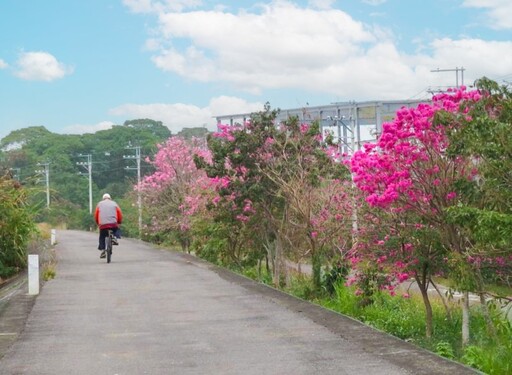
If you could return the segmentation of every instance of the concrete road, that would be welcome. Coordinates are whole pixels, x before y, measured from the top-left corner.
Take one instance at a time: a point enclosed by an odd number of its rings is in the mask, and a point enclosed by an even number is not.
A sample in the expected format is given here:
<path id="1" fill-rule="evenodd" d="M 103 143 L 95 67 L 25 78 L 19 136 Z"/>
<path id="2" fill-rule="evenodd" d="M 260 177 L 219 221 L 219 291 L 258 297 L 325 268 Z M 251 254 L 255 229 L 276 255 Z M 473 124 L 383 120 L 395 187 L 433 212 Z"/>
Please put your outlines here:
<path id="1" fill-rule="evenodd" d="M 111 264 L 99 259 L 95 234 L 75 231 L 58 231 L 56 251 L 59 261 L 56 278 L 44 285 L 32 308 L 24 330 L 0 361 L 0 374 L 92 374 L 96 375 L 165 374 L 295 374 L 380 374 L 475 374 L 473 370 L 446 360 L 365 326 L 351 319 L 318 307 L 215 267 L 185 254 L 158 249 L 135 240 L 123 239 L 121 245 L 115 248 Z"/>

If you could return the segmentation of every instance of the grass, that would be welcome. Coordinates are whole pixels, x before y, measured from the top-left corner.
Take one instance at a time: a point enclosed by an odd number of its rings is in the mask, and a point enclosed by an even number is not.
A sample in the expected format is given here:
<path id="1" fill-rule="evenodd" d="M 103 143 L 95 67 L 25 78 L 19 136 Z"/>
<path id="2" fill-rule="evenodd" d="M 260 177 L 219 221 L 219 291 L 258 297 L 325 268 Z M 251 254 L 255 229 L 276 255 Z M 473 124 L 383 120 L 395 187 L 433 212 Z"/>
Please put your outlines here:
<path id="1" fill-rule="evenodd" d="M 54 263 L 50 263 L 43 266 L 43 268 L 42 277 L 44 281 L 48 281 L 55 278 L 56 276 L 56 267 Z"/>
<path id="2" fill-rule="evenodd" d="M 38 232 L 34 239 L 29 243 L 28 252 L 31 254 L 38 254 L 40 260 L 41 278 L 45 282 L 55 278 L 56 276 L 57 263 L 54 249 L 50 244 L 52 227 L 46 223 L 37 223 Z"/>
<path id="3" fill-rule="evenodd" d="M 352 317 L 371 326 L 445 357 L 468 365 L 488 374 L 512 374 L 512 325 L 496 312 L 492 315 L 497 333 L 494 337 L 489 332 L 479 306 L 473 307 L 471 311 L 471 344 L 464 348 L 461 341 L 461 331 L 462 327 L 461 310 L 456 306 L 451 320 L 447 318 L 442 304 L 434 299 L 432 303 L 434 332 L 432 337 L 428 339 L 425 335 L 425 315 L 423 303 L 419 298 L 413 298 L 393 297 L 384 293 L 377 295 L 373 304 L 364 307 L 359 304 L 359 298 L 355 296 L 353 289 L 339 284 L 336 288 L 336 295 L 331 298 L 323 298 L 318 301 L 323 306 Z"/>

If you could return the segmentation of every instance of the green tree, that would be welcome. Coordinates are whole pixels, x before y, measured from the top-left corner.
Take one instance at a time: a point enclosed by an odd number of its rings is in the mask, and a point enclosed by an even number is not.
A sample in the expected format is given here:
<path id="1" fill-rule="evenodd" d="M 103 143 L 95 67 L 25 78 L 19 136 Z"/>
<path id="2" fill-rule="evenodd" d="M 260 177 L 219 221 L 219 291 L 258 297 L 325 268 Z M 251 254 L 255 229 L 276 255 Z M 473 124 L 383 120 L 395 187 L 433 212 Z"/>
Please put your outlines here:
<path id="1" fill-rule="evenodd" d="M 117 125 L 110 129 L 91 134 L 75 135 L 64 135 L 52 133 L 42 126 L 23 129 L 12 132 L 0 141 L 0 159 L 5 169 L 12 169 L 13 173 L 20 182 L 30 188 L 29 202 L 39 209 L 37 220 L 65 220 L 69 226 L 82 225 L 84 229 L 90 227 L 83 217 L 90 216 L 89 209 L 88 169 L 81 164 L 88 161 L 85 156 L 90 155 L 92 159 L 92 191 L 94 204 L 103 192 L 108 190 L 118 199 L 131 192 L 137 180 L 136 170 L 125 168 L 129 166 L 135 168 L 134 160 L 128 160 L 123 157 L 135 153 L 127 147 L 138 146 L 141 150 L 141 175 L 151 174 L 154 169 L 145 159 L 156 152 L 156 145 L 166 140 L 171 134 L 168 128 L 158 121 L 142 119 L 127 121 L 122 125 Z M 46 188 L 44 176 L 34 171 L 43 169 L 40 163 L 49 164 L 49 175 L 51 202 L 49 211 L 46 207 Z"/>

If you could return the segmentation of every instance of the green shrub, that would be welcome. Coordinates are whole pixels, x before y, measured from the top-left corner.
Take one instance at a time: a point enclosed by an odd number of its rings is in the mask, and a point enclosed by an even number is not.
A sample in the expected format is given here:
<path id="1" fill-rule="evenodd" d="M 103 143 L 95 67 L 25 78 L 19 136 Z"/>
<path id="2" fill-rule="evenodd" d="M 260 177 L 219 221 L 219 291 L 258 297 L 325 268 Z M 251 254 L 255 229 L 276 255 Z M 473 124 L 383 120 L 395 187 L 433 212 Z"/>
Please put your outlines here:
<path id="1" fill-rule="evenodd" d="M 27 245 L 30 239 L 31 234 L 36 230 L 32 219 L 32 215 L 27 205 L 27 195 L 25 189 L 15 181 L 8 176 L 4 176 L 0 178 L 0 278 L 5 278 L 13 275 L 26 267 L 27 263 Z"/>
<path id="2" fill-rule="evenodd" d="M 298 274 L 294 277 L 290 278 L 285 289 L 286 292 L 295 296 L 302 299 L 309 300 L 313 300 L 317 298 L 318 294 L 314 285 L 312 278 L 302 274 Z"/>
<path id="3" fill-rule="evenodd" d="M 242 274 L 247 277 L 253 280 L 263 283 L 267 285 L 271 285 L 272 283 L 272 275 L 264 269 L 258 270 L 257 266 L 252 266 L 254 267 L 243 268 L 242 270 Z"/>
<path id="4" fill-rule="evenodd" d="M 42 277 L 44 281 L 48 281 L 55 278 L 56 274 L 56 271 L 54 266 L 53 265 L 49 265 L 43 269 Z"/>
<path id="5" fill-rule="evenodd" d="M 440 341 L 436 344 L 436 348 L 435 352 L 439 355 L 449 359 L 455 359 L 455 356 L 454 351 L 452 345 L 448 342 L 444 341 Z"/>
<path id="6" fill-rule="evenodd" d="M 322 285 L 325 291 L 330 295 L 334 295 L 335 291 L 336 284 L 345 282 L 346 278 L 350 271 L 350 267 L 345 261 L 340 260 L 337 262 L 335 262 L 333 267 L 329 271 L 325 273 L 322 281 Z"/>
<path id="7" fill-rule="evenodd" d="M 461 362 L 490 375 L 499 374 L 512 374 L 512 324 L 495 310 L 491 309 L 495 331 L 494 335 L 490 334 L 482 312 L 479 306 L 473 306 L 471 310 L 471 345 L 463 349 L 461 341 L 462 316 L 460 306 L 453 306 L 452 318 L 448 319 L 445 311 L 440 301 L 432 299 L 434 333 L 430 339 L 425 338 L 425 313 L 422 301 L 414 296 L 410 298 L 394 297 L 381 292 L 373 293 L 372 297 L 373 303 L 365 306 L 360 304 L 360 296 L 355 296 L 355 288 L 338 283 L 335 287 L 335 297 L 321 299 L 320 304 L 326 307 L 359 320 L 366 324 L 427 349 L 444 357 Z"/>

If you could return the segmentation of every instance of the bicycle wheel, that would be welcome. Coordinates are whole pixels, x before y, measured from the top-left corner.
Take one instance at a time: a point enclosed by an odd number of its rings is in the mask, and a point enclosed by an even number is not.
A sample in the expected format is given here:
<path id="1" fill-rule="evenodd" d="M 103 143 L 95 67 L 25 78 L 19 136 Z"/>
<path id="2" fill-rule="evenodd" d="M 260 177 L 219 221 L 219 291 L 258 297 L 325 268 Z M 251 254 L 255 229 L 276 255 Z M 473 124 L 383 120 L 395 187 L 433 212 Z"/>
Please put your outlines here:
<path id="1" fill-rule="evenodd" d="M 107 263 L 109 263 L 111 262 L 112 248 L 112 238 L 110 232 L 109 234 L 106 238 L 106 255 Z"/>

